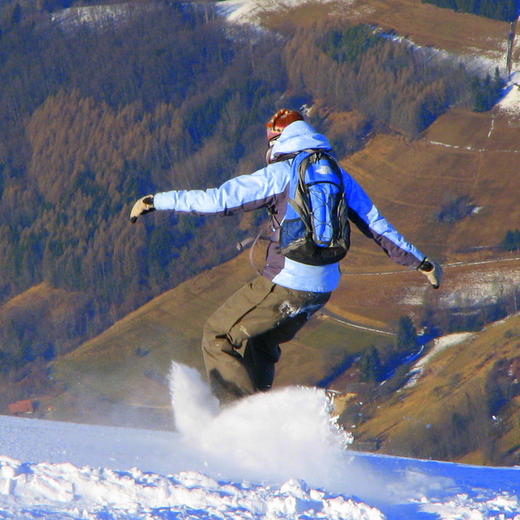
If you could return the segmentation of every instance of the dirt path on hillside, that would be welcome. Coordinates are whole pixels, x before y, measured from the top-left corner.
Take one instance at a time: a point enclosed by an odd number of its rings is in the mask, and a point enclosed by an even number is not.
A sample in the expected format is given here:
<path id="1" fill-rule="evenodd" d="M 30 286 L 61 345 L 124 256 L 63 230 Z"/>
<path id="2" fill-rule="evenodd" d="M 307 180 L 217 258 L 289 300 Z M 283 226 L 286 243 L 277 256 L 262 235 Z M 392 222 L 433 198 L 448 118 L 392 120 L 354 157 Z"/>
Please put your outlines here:
<path id="1" fill-rule="evenodd" d="M 379 334 L 394 337 L 395 333 L 380 329 L 364 325 L 348 320 L 344 318 L 338 314 L 333 312 L 326 308 L 322 310 L 322 314 L 332 319 L 337 322 L 349 327 L 358 329 Z"/>

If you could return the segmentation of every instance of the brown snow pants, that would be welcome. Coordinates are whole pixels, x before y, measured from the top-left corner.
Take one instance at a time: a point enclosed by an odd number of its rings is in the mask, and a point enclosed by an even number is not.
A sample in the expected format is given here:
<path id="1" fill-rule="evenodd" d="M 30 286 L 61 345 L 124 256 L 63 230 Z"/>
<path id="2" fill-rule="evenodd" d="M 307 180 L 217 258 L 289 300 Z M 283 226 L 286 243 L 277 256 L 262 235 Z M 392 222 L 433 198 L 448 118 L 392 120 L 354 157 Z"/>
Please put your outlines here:
<path id="1" fill-rule="evenodd" d="M 330 293 L 318 293 L 292 290 L 275 284 L 263 276 L 259 276 L 238 290 L 211 315 L 204 326 L 202 344 L 205 366 L 212 389 L 221 402 L 228 402 L 256 392 L 269 390 L 273 382 L 275 372 L 274 368 L 281 355 L 280 344 L 289 341 L 314 313 L 325 305 L 330 297 Z"/>

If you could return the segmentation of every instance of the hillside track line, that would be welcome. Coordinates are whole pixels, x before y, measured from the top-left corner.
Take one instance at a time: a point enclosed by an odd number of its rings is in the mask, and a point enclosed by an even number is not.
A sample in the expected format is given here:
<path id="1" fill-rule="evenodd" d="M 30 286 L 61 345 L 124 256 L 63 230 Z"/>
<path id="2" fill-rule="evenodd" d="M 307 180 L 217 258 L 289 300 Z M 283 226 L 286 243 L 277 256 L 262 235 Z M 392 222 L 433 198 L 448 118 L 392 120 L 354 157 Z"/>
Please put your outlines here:
<path id="1" fill-rule="evenodd" d="M 394 337 L 396 334 L 388 331 L 367 326 L 356 323 L 346 319 L 335 313 L 325 308 L 321 314 L 326 316 L 331 319 L 339 323 L 349 327 L 358 329 L 379 334 Z"/>
<path id="2" fill-rule="evenodd" d="M 459 150 L 466 152 L 491 153 L 512 153 L 516 154 L 520 153 L 520 150 L 493 149 L 479 148 L 475 148 L 471 146 L 467 145 L 468 146 L 456 145 L 450 144 L 437 141 L 429 140 L 428 143 L 437 146 L 441 146 L 452 149 Z"/>

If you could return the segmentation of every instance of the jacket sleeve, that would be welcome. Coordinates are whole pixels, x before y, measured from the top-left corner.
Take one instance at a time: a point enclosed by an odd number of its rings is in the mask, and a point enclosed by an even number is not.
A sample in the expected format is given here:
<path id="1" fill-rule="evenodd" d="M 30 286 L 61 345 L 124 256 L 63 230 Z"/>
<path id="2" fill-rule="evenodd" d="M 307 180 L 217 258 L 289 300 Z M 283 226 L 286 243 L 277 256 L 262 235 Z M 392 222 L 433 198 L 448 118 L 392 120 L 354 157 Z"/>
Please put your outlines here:
<path id="1" fill-rule="evenodd" d="M 398 264 L 414 268 L 418 267 L 424 259 L 425 255 L 405 239 L 383 215 L 379 211 L 365 191 L 347 172 L 344 172 L 345 176 L 345 186 L 346 198 L 349 209 L 349 218 L 366 236 L 373 239 L 387 254 L 390 258 Z"/>
<path id="2" fill-rule="evenodd" d="M 157 193 L 154 197 L 154 205 L 157 210 L 170 210 L 201 215 L 212 214 L 231 215 L 241 211 L 246 211 L 260 208 L 270 204 L 276 196 L 283 191 L 268 166 L 248 175 L 243 175 L 230 179 L 219 187 L 202 190 L 175 190 L 167 192 Z"/>

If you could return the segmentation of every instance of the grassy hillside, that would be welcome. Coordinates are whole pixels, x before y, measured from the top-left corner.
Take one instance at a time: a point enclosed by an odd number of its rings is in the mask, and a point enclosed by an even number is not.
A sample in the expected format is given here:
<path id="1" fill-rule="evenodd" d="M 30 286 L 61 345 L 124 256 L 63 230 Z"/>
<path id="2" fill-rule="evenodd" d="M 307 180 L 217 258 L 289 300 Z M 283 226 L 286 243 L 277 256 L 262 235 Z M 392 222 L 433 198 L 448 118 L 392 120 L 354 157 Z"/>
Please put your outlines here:
<path id="1" fill-rule="evenodd" d="M 520 410 L 518 398 L 519 391 L 520 335 L 520 315 L 516 315 L 490 326 L 461 343 L 447 348 L 433 357 L 425 366 L 423 375 L 414 386 L 400 390 L 386 404 L 375 403 L 366 407 L 364 413 L 367 419 L 355 429 L 357 442 L 362 443 L 368 439 L 378 439 L 382 452 L 425 458 L 456 460 L 478 464 L 518 464 L 520 460 Z"/>
<path id="2" fill-rule="evenodd" d="M 459 54 L 479 55 L 494 57 L 503 52 L 509 29 L 509 23 L 490 19 L 475 15 L 465 14 L 423 3 L 419 0 L 368 0 L 362 3 L 366 6 L 362 19 L 370 23 L 376 23 L 385 28 L 395 30 L 398 34 L 408 36 L 416 43 L 422 45 L 430 45 Z"/>
<path id="3" fill-rule="evenodd" d="M 371 140 L 363 150 L 347 158 L 343 164 L 363 185 L 381 210 L 402 233 L 426 254 L 445 264 L 445 282 L 439 291 L 429 290 L 422 276 L 390 263 L 375 244 L 357 233 L 353 236 L 353 247 L 345 264 L 343 282 L 330 304 L 337 312 L 366 317 L 385 323 L 394 321 L 404 314 L 419 314 L 425 305 L 455 305 L 456 300 L 467 306 L 476 305 L 494 293 L 495 297 L 511 295 L 519 281 L 520 261 L 515 259 L 518 255 L 501 250 L 499 245 L 508 229 L 513 229 L 520 220 L 520 208 L 517 203 L 520 126 L 496 111 L 482 114 L 459 110 L 452 110 L 437 120 L 419 140 L 411 141 L 399 136 L 378 136 Z M 439 213 L 463 196 L 474 209 L 469 215 L 449 221 L 439 221 Z M 475 295 L 472 304 L 464 294 L 464 288 L 482 288 L 481 295 Z"/>
<path id="4" fill-rule="evenodd" d="M 379 136 L 360 152 L 348 158 L 344 164 L 359 180 L 400 229 L 427 252 L 446 260 L 453 260 L 476 246 L 495 247 L 502 239 L 506 230 L 520 220 L 520 209 L 516 203 L 516 192 L 518 185 L 517 159 L 520 154 L 520 128 L 510 124 L 510 120 L 493 112 L 482 114 L 458 110 L 454 110 L 439 118 L 426 132 L 422 139 L 411 142 L 397 136 Z M 440 223 L 437 217 L 441 209 L 460 197 L 467 197 L 478 211 L 454 222 Z"/>
<path id="5" fill-rule="evenodd" d="M 38 396 L 49 392 L 46 363 L 51 359 L 67 352 L 65 345 L 77 347 L 79 342 L 78 335 L 85 329 L 86 321 L 84 317 L 89 311 L 90 301 L 80 292 L 69 292 L 54 288 L 45 283 L 41 283 L 16 296 L 0 307 L 0 341 L 4 347 L 0 355 L 0 410 L 6 410 L 8 404 L 18 399 Z M 31 360 L 33 367 L 29 371 L 23 364 L 23 357 Z M 10 364 L 18 365 L 19 369 L 8 372 L 5 367 Z M 21 350 L 17 347 L 20 343 L 24 346 Z"/>

